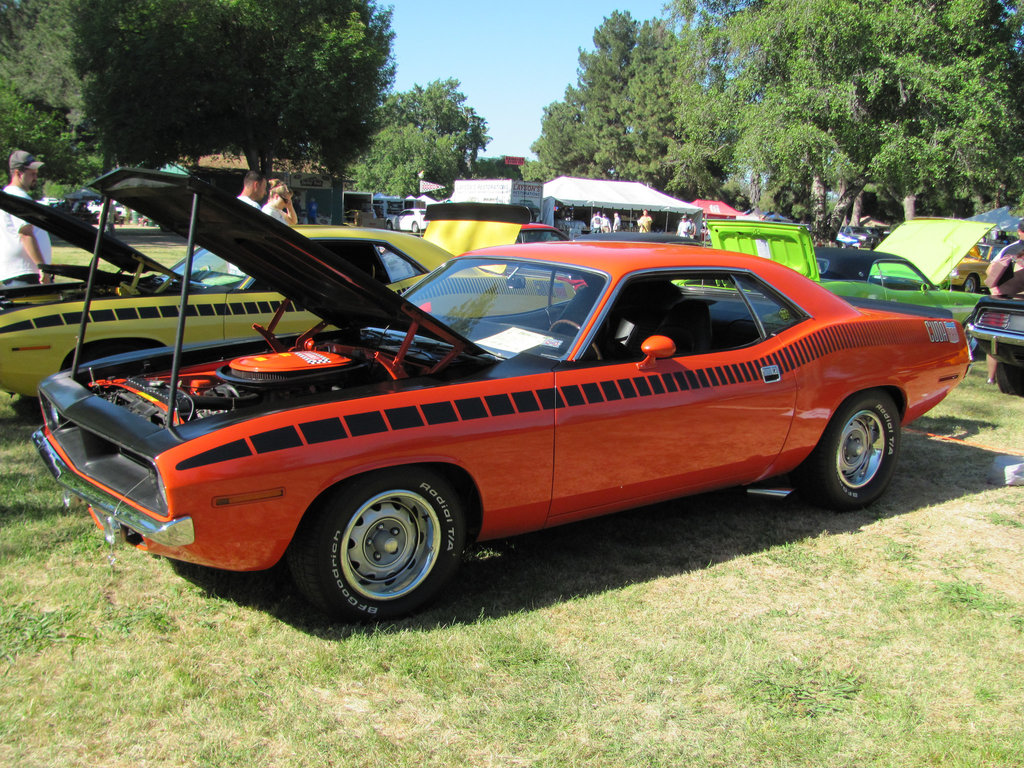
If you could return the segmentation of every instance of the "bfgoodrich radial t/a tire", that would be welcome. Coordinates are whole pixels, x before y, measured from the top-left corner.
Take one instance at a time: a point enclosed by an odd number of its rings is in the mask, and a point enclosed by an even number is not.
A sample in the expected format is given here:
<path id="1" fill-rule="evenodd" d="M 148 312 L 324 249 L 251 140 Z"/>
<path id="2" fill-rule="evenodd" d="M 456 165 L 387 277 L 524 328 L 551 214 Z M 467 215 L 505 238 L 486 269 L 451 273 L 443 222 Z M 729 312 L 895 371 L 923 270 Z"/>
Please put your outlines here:
<path id="1" fill-rule="evenodd" d="M 842 511 L 862 508 L 876 501 L 888 487 L 898 460 L 901 438 L 899 413 L 891 397 L 883 392 L 876 390 L 857 394 L 844 402 L 833 416 L 814 451 L 791 476 L 801 495 L 812 503 Z"/>
<path id="2" fill-rule="evenodd" d="M 332 616 L 344 619 L 371 620 L 391 619 L 412 612 L 432 599 L 457 570 L 465 542 L 465 525 L 461 501 L 449 483 L 437 473 L 422 467 L 406 467 L 375 472 L 339 486 L 317 505 L 297 532 L 287 557 L 295 582 L 308 599 Z"/>

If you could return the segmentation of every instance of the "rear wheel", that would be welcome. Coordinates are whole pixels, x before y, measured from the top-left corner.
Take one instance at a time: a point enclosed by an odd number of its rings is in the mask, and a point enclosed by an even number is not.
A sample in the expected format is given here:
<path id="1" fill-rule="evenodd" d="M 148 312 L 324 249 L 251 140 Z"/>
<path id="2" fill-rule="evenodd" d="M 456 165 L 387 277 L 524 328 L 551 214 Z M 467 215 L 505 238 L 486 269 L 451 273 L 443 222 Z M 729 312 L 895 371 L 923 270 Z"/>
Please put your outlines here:
<path id="1" fill-rule="evenodd" d="M 300 527 L 288 552 L 288 563 L 296 584 L 309 600 L 335 618 L 379 621 L 408 614 L 433 599 L 458 569 L 465 540 L 465 527 L 461 501 L 449 483 L 437 473 L 418 466 L 375 472 L 339 486 L 322 500 Z"/>
<path id="2" fill-rule="evenodd" d="M 417 234 L 419 234 L 420 230 L 420 226 L 418 222 L 414 220 L 411 224 L 411 229 L 412 233 Z"/>
<path id="3" fill-rule="evenodd" d="M 893 399 L 882 391 L 869 391 L 848 399 L 834 414 L 815 449 L 793 474 L 792 478 L 801 495 L 812 503 L 842 511 L 862 508 L 876 501 L 889 485 L 898 459 L 901 435 L 899 414 Z"/>
<path id="4" fill-rule="evenodd" d="M 966 277 L 963 286 L 963 290 L 968 293 L 978 293 L 980 289 L 980 282 L 978 276 L 972 273 Z"/>
<path id="5" fill-rule="evenodd" d="M 1024 367 L 1012 366 L 1002 362 L 998 362 L 996 370 L 996 381 L 1000 391 L 1007 394 L 1011 394 L 1024 397 Z"/>

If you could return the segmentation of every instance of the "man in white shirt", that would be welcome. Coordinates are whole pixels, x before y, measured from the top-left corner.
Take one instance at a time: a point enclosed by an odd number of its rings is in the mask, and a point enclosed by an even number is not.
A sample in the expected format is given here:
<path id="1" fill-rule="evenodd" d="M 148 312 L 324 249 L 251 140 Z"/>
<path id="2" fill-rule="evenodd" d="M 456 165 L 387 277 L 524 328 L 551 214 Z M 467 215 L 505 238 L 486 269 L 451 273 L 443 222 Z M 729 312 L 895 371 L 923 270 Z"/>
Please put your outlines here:
<path id="1" fill-rule="evenodd" d="M 51 263 L 52 249 L 48 233 L 6 212 L 0 212 L 0 283 L 6 286 L 23 286 L 53 281 L 51 275 L 41 275 L 40 266 Z M 10 183 L 2 190 L 6 193 L 31 200 L 30 192 L 37 180 L 39 168 L 44 164 L 26 151 L 16 150 L 9 156 Z"/>
<path id="2" fill-rule="evenodd" d="M 259 172 L 250 170 L 244 178 L 242 191 L 238 198 L 239 200 L 257 208 L 261 208 L 261 202 L 266 194 L 266 180 Z"/>

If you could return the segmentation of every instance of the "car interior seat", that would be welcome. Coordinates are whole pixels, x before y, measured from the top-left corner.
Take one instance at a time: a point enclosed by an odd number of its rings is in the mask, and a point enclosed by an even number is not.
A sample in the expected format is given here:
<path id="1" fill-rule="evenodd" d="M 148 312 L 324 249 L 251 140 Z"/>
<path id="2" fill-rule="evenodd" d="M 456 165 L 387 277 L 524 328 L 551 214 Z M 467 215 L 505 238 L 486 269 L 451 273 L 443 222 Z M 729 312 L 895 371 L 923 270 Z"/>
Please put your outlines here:
<path id="1" fill-rule="evenodd" d="M 672 339 L 675 344 L 677 355 L 698 354 L 711 350 L 712 328 L 709 307 L 705 302 L 693 299 L 684 299 L 679 301 L 669 309 L 663 321 L 654 332 Z"/>
<path id="2" fill-rule="evenodd" d="M 627 286 L 615 303 L 610 320 L 611 338 L 606 343 L 611 350 L 610 358 L 643 358 L 642 343 L 650 336 L 656 333 L 671 307 L 680 299 L 680 290 L 668 280 L 637 282 Z"/>

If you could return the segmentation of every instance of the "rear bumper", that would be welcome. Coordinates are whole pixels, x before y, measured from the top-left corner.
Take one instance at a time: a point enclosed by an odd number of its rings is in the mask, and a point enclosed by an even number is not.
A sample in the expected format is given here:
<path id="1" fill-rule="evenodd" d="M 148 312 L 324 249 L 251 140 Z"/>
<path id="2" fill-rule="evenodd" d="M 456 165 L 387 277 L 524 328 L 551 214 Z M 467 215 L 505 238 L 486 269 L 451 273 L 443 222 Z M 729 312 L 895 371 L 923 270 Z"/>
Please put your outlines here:
<path id="1" fill-rule="evenodd" d="M 1024 368 L 1024 335 L 1003 331 L 994 331 L 969 325 L 968 331 L 981 350 L 1004 363 Z"/>

